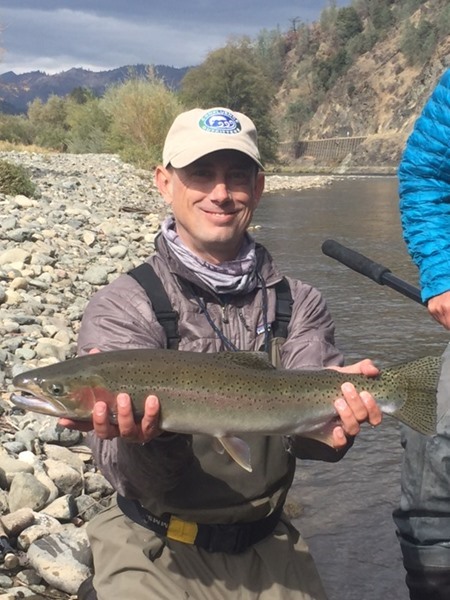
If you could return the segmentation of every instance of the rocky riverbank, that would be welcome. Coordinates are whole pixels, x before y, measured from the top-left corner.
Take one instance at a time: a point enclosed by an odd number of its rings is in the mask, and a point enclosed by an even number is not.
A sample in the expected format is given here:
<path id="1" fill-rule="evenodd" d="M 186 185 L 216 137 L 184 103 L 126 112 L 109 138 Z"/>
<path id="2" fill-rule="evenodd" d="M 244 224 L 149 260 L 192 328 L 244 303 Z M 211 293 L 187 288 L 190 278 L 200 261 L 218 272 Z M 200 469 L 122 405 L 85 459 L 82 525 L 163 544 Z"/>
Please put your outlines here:
<path id="1" fill-rule="evenodd" d="M 0 154 L 0 158 L 26 166 L 39 190 L 39 198 L 0 195 L 0 438 L 0 594 L 7 600 L 19 598 L 74 598 L 80 583 L 89 575 L 93 564 L 84 526 L 108 502 L 113 490 L 92 463 L 91 454 L 79 432 L 61 429 L 54 418 L 19 411 L 8 402 L 15 373 L 74 357 L 79 324 L 87 301 L 97 289 L 143 261 L 153 250 L 159 223 L 168 211 L 156 191 L 149 172 L 135 169 L 112 155 L 33 154 L 9 152 Z M 302 189 L 329 184 L 333 178 L 328 176 L 272 176 L 267 177 L 267 191 Z"/>

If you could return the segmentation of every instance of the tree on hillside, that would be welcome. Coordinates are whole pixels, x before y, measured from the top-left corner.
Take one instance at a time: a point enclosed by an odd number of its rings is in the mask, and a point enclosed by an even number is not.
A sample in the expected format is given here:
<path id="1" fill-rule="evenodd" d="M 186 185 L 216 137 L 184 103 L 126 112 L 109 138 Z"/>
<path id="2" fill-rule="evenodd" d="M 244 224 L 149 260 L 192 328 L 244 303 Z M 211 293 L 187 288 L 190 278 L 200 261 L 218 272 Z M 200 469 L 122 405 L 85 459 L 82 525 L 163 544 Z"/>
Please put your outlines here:
<path id="1" fill-rule="evenodd" d="M 258 34 L 254 45 L 254 49 L 258 62 L 264 70 L 265 74 L 273 84 L 279 86 L 283 80 L 283 63 L 287 48 L 286 39 L 286 35 L 281 33 L 279 29 L 270 30 L 264 29 Z"/>
<path id="2" fill-rule="evenodd" d="M 287 125 L 288 131 L 291 141 L 295 143 L 298 142 L 302 125 L 312 116 L 314 112 L 312 106 L 308 104 L 306 99 L 297 99 L 297 100 L 289 104 L 286 111 L 285 118 Z"/>
<path id="3" fill-rule="evenodd" d="M 386 32 L 389 27 L 394 23 L 394 15 L 391 9 L 392 3 L 393 5 L 393 0 L 373 0 L 369 5 L 369 14 L 372 22 L 376 30 L 378 30 L 382 32 Z"/>
<path id="4" fill-rule="evenodd" d="M 245 113 L 253 119 L 258 129 L 261 152 L 264 160 L 269 161 L 274 159 L 276 146 L 275 133 L 270 116 L 272 101 L 275 91 L 270 80 L 265 74 L 256 54 L 248 40 L 242 40 L 236 43 L 230 43 L 225 47 L 210 53 L 202 65 L 189 71 L 183 79 L 181 89 L 181 96 L 183 103 L 190 107 L 197 107 L 222 106 Z"/>
<path id="5" fill-rule="evenodd" d="M 96 97 L 92 90 L 88 88 L 82 86 L 78 86 L 72 90 L 68 96 L 69 99 L 72 100 L 78 104 L 83 104 L 87 102 L 96 98 Z"/>
<path id="6" fill-rule="evenodd" d="M 342 44 L 346 44 L 350 39 L 356 36 L 363 31 L 363 24 L 361 19 L 354 7 L 342 7 L 337 13 L 335 25 L 337 34 L 339 39 Z"/>
<path id="7" fill-rule="evenodd" d="M 430 22 L 425 19 L 421 19 L 418 24 L 417 27 L 408 22 L 405 26 L 400 44 L 400 49 L 407 59 L 408 64 L 412 65 L 424 63 L 430 58 L 435 48 L 438 38 L 438 34 L 436 29 Z"/>

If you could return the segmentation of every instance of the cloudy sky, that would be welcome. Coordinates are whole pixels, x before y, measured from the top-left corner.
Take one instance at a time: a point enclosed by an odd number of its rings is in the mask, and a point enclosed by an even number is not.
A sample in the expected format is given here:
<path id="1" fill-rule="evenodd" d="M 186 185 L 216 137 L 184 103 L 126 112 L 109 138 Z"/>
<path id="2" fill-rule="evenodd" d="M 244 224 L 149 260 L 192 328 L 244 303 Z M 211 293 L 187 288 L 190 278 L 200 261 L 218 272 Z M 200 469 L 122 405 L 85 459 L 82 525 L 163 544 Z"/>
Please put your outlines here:
<path id="1" fill-rule="evenodd" d="M 18 74 L 38 69 L 52 74 L 77 66 L 99 71 L 132 64 L 160 64 L 178 67 L 200 64 L 209 52 L 226 44 L 231 37 L 247 35 L 253 38 L 262 30 L 280 28 L 283 32 L 291 28 L 295 18 L 310 23 L 318 19 L 320 12 L 330 4 L 329 0 L 223 0 L 219 2 L 212 0 L 2 0 L 0 8 L 0 47 L 4 48 L 0 60 L 0 74 L 11 70 Z M 349 4 L 351 0 L 337 0 L 340 6 Z"/>

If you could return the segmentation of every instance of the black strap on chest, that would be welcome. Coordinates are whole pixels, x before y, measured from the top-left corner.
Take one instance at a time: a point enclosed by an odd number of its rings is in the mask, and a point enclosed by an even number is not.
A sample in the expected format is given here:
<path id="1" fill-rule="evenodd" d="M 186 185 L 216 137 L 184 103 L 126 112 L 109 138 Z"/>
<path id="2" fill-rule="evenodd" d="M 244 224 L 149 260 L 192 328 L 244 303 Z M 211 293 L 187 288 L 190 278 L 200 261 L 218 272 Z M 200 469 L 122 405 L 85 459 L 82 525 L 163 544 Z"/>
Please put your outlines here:
<path id="1" fill-rule="evenodd" d="M 178 322 L 179 316 L 177 312 L 173 310 L 171 303 L 159 277 L 156 274 L 152 266 L 148 263 L 144 263 L 129 271 L 128 274 L 136 280 L 145 291 L 152 304 L 152 306 L 158 321 L 165 331 L 168 349 L 178 349 L 180 338 L 178 330 Z"/>
<path id="2" fill-rule="evenodd" d="M 152 306 L 158 321 L 165 331 L 167 342 L 167 348 L 172 349 L 178 349 L 180 338 L 178 330 L 178 322 L 179 316 L 177 312 L 173 310 L 171 303 L 159 277 L 156 274 L 152 266 L 148 263 L 144 263 L 129 271 L 128 274 L 136 280 L 145 291 L 152 304 Z M 275 320 L 272 324 L 272 337 L 287 338 L 288 327 L 292 313 L 293 300 L 291 290 L 288 281 L 284 277 L 275 285 L 276 297 L 276 311 Z"/>
<path id="3" fill-rule="evenodd" d="M 275 320 L 272 324 L 272 336 L 286 339 L 288 334 L 288 327 L 292 314 L 293 299 L 289 283 L 286 278 L 283 277 L 275 286 L 276 296 L 276 309 Z"/>

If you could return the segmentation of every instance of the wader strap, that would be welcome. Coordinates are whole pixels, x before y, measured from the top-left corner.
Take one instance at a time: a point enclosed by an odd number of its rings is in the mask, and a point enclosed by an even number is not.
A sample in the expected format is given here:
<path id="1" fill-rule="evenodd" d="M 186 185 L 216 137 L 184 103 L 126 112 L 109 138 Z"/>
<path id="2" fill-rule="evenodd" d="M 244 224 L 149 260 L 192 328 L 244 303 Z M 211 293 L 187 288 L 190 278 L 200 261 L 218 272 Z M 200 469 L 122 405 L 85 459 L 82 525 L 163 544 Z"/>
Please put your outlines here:
<path id="1" fill-rule="evenodd" d="M 156 274 L 150 263 L 144 263 L 129 271 L 128 274 L 136 280 L 145 291 L 152 304 L 157 320 L 163 328 L 165 332 L 167 343 L 167 348 L 172 349 L 178 349 L 180 338 L 178 331 L 178 313 L 172 309 L 171 303 L 159 277 Z"/>
<path id="2" fill-rule="evenodd" d="M 276 297 L 276 309 L 275 320 L 272 326 L 272 334 L 274 338 L 287 338 L 288 328 L 292 313 L 293 300 L 290 286 L 286 278 L 284 278 L 275 285 Z"/>
<path id="3" fill-rule="evenodd" d="M 254 522 L 229 524 L 199 524 L 194 522 L 184 521 L 173 515 L 166 514 L 161 517 L 157 517 L 142 507 L 138 501 L 129 499 L 117 494 L 117 504 L 124 514 L 133 521 L 153 531 L 160 536 L 184 543 L 196 545 L 210 552 L 221 552 L 229 554 L 237 554 L 243 552 L 272 533 L 281 517 L 282 506 L 267 517 Z"/>

